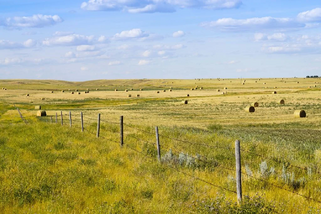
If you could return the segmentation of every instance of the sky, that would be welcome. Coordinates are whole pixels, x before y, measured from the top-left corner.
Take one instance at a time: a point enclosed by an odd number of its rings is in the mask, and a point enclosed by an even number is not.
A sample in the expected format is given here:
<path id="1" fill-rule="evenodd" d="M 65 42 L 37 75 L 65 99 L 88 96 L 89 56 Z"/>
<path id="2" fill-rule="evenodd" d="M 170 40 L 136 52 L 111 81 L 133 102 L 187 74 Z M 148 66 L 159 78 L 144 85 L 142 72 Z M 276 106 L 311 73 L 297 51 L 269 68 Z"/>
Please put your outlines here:
<path id="1" fill-rule="evenodd" d="M 76 81 L 100 79 L 131 79 L 154 78 L 163 79 L 228 78 L 303 77 L 310 75 L 321 75 L 321 0 L 67 0 L 0 0 L 0 79 L 50 79 Z"/>

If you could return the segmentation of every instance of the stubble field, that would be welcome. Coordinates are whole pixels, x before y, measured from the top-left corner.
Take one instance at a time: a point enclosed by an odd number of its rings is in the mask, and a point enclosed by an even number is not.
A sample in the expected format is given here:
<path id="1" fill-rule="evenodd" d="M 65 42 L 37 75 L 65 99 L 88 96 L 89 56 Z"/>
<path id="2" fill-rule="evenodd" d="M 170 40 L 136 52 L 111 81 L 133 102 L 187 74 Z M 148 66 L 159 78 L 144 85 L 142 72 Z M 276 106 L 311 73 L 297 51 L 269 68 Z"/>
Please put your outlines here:
<path id="1" fill-rule="evenodd" d="M 321 158 L 321 82 L 320 78 L 280 78 L 278 79 L 206 79 L 184 80 L 102 80 L 82 82 L 15 80 L 0 80 L 0 87 L 0 137 L 0 168 L 1 196 L 0 211 L 8 213 L 68 213 L 264 213 L 318 213 L 321 206 L 320 162 Z M 243 202 L 237 205 L 236 200 L 234 140 L 241 140 Z M 162 156 L 162 163 L 157 162 L 156 151 L 155 125 L 159 127 Z M 119 117 L 124 116 L 124 148 L 119 147 Z M 101 124 L 100 137 L 96 138 L 97 114 L 101 114 Z M 47 117 L 36 117 L 38 104 L 47 112 Z M 294 116 L 294 110 L 305 110 L 307 117 L 299 118 Z M 255 102 L 259 105 L 252 114 L 244 109 Z M 80 112 L 83 112 L 85 132 L 80 131 Z M 19 108 L 27 124 L 19 117 L 17 108 Z M 61 111 L 65 125 L 61 126 Z M 72 128 L 69 119 L 70 112 L 72 116 Z M 285 103 L 279 104 L 282 99 Z"/>

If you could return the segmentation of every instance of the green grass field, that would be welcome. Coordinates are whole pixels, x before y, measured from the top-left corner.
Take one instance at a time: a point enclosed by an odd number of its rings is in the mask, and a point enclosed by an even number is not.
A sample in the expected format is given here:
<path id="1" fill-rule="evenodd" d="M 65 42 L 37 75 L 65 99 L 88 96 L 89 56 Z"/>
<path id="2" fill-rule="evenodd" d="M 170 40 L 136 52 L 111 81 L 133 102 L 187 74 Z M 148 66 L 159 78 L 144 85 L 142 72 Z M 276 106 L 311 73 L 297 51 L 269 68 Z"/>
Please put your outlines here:
<path id="1" fill-rule="evenodd" d="M 207 79 L 185 80 L 102 80 L 82 82 L 74 82 L 43 80 L 0 80 L 0 109 L 0 213 L 319 213 L 321 206 L 321 127 L 321 80 L 317 78 L 281 78 L 279 79 Z M 234 143 L 236 139 L 241 141 L 243 201 L 238 204 L 236 198 Z M 161 163 L 157 160 L 155 126 L 159 127 L 162 158 Z M 120 148 L 120 134 L 119 117 L 124 116 L 124 146 Z M 47 112 L 47 117 L 37 117 L 35 105 L 40 105 Z M 100 112 L 101 116 L 100 138 L 96 138 L 97 116 Z M 305 110 L 307 117 L 299 118 L 294 116 L 294 110 Z M 243 109 L 255 102 L 259 104 L 251 114 Z M 84 113 L 84 123 L 85 131 L 81 133 L 80 112 Z M 60 112 L 64 113 L 64 126 L 60 124 Z M 19 116 L 17 108 L 19 108 L 27 124 Z M 72 127 L 69 126 L 69 111 L 72 116 Z M 56 112 L 58 116 L 58 124 L 55 123 Z M 286 104 L 280 104 L 280 100 L 284 100 Z"/>

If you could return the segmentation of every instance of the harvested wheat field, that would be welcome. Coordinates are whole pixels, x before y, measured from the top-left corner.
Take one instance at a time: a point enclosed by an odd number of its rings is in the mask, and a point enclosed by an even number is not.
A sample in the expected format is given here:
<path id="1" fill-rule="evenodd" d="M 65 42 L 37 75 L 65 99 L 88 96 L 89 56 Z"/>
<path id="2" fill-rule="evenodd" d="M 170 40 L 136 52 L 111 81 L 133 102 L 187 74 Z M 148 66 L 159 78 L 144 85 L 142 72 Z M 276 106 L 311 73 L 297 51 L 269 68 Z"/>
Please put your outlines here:
<path id="1" fill-rule="evenodd" d="M 201 206 L 208 205 L 217 199 L 222 201 L 222 209 L 227 211 L 230 202 L 236 202 L 235 171 L 225 170 L 235 168 L 234 147 L 235 140 L 241 140 L 243 194 L 252 199 L 243 201 L 249 206 L 259 203 L 268 213 L 279 212 L 295 213 L 299 208 L 304 212 L 313 211 L 319 207 L 321 181 L 318 170 L 320 166 L 319 159 L 321 126 L 321 84 L 311 88 L 308 85 L 315 85 L 316 79 L 292 78 L 274 79 L 232 79 L 168 80 L 102 80 L 82 82 L 19 80 L 0 81 L 0 86 L 8 90 L 0 90 L 0 119 L 2 131 L 0 138 L 0 148 L 3 154 L 9 155 L 1 159 L 3 165 L 0 172 L 2 197 L 6 199 L 0 203 L 0 210 L 4 213 L 48 210 L 58 206 L 57 213 L 65 213 L 68 209 L 64 203 L 74 203 L 73 212 L 84 212 L 88 209 L 98 213 L 96 207 L 101 203 L 110 204 L 103 210 L 107 212 L 113 210 L 122 213 L 129 213 L 132 207 L 139 213 L 164 213 L 171 205 L 183 212 L 188 212 L 187 205 L 197 213 Z M 7 157 L 15 153 L 7 153 L 9 148 L 13 149 L 21 158 L 13 165 Z M 162 152 L 158 160 L 155 133 L 157 125 Z M 120 142 L 120 116 L 123 116 L 123 138 Z M 58 202 L 50 200 L 57 194 L 61 196 Z M 97 129 L 98 113 L 100 118 L 99 135 Z M 121 208 L 117 208 L 115 204 L 125 201 Z M 233 209 L 243 209 L 237 203 Z M 227 88 L 224 94 L 217 90 Z M 260 183 L 263 178 L 269 183 Z M 69 93 L 77 90 L 81 94 Z M 74 200 L 83 201 L 84 206 Z M 83 133 L 81 126 L 81 117 L 83 121 Z M 208 182 L 197 181 L 194 177 Z M 162 92 L 171 88 L 172 92 Z M 274 94 L 275 86 L 279 90 Z M 282 190 L 275 186 L 284 186 Z M 20 202 L 22 206 L 14 206 Z M 18 133 L 12 137 L 12 132 Z M 129 95 L 128 88 L 132 91 Z"/>

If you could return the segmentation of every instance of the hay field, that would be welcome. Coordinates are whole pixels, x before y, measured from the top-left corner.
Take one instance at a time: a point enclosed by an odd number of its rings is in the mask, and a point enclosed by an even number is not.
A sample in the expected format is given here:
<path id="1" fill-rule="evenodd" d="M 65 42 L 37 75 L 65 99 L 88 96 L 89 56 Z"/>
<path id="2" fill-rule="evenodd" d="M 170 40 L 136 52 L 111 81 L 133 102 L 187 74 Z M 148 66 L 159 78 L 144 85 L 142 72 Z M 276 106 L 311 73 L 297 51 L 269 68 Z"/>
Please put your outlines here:
<path id="1" fill-rule="evenodd" d="M 19 80 L 0 80 L 0 93 L 0 153 L 0 171 L 1 193 L 0 211 L 4 213 L 68 213 L 226 213 L 317 213 L 320 206 L 321 197 L 320 162 L 321 140 L 321 78 L 274 78 L 272 79 L 205 79 L 183 80 L 101 80 L 82 82 Z M 244 195 L 248 196 L 241 205 L 237 205 L 235 194 L 224 189 L 235 190 L 235 172 L 227 170 L 236 166 L 233 157 L 234 142 L 241 139 Z M 163 164 L 158 164 L 156 159 L 154 127 L 159 125 Z M 125 148 L 119 148 L 119 116 L 124 116 Z M 95 138 L 97 114 L 101 113 L 101 138 Z M 85 133 L 80 133 L 80 111 L 84 114 Z M 213 183 L 225 189 L 216 188 L 196 180 L 195 176 Z M 299 118 L 294 116 L 295 110 L 305 110 L 307 117 Z M 47 112 L 47 117 L 36 117 L 38 106 Z M 255 102 L 259 103 L 252 114 L 244 109 Z M 17 112 L 17 107 L 30 124 L 24 124 Z M 60 111 L 64 117 L 64 126 L 60 125 Z M 72 115 L 72 128 L 69 128 L 69 111 Z M 174 170 L 170 167 L 193 176 L 187 176 Z M 58 124 L 54 124 L 56 113 L 58 117 Z M 281 186 L 289 191 L 275 187 Z M 156 160 L 147 161 L 148 157 Z M 279 104 L 282 99 L 285 103 Z"/>
<path id="2" fill-rule="evenodd" d="M 52 116 L 55 111 L 65 110 L 82 111 L 91 116 L 101 113 L 112 120 L 118 120 L 118 115 L 123 115 L 129 123 L 137 124 L 190 126 L 204 128 L 213 123 L 224 125 L 274 124 L 279 124 L 296 122 L 310 124 L 320 124 L 321 116 L 319 111 L 321 82 L 318 78 L 284 78 L 282 79 L 219 79 L 173 80 L 103 80 L 84 82 L 38 81 L 7 81 L 0 81 L 0 86 L 9 89 L 0 91 L 0 100 L 5 103 L 19 105 L 26 109 L 33 109 L 33 105 L 42 105 Z M 300 120 L 293 117 L 294 110 L 306 109 L 308 117 Z M 254 114 L 245 113 L 244 108 L 254 102 L 259 102 Z M 182 104 L 184 100 L 189 100 L 188 106 Z M 283 98 L 285 105 L 278 105 Z M 277 94 L 271 93 L 277 90 Z M 89 89 L 89 93 L 84 92 Z M 136 97 L 137 93 L 141 97 Z"/>

